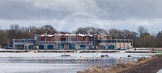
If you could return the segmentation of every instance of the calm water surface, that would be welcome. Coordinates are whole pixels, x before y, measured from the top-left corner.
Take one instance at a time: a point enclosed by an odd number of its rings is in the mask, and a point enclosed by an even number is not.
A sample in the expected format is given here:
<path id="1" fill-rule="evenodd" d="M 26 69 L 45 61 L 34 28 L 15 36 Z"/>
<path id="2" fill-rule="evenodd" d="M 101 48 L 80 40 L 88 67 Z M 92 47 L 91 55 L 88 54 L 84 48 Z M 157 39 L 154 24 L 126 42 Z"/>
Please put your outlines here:
<path id="1" fill-rule="evenodd" d="M 45 58 L 30 58 L 16 57 L 18 58 L 10 57 L 1 57 L 0 60 L 0 73 L 75 73 L 80 70 L 85 70 L 83 69 L 88 68 L 94 66 L 100 66 L 105 65 L 109 66 L 113 65 L 117 63 L 124 63 L 134 61 L 137 59 L 135 58 L 117 58 L 119 59 L 112 58 L 96 59 L 77 60 L 73 59 L 59 59 L 55 60 L 57 59 Z"/>

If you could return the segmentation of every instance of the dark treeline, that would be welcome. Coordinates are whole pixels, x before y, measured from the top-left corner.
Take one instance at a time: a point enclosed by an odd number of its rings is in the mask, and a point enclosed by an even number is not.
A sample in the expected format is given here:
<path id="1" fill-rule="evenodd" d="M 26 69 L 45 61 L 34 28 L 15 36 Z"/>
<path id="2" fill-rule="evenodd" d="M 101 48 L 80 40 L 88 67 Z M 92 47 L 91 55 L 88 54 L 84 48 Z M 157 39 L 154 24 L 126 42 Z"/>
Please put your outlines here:
<path id="1" fill-rule="evenodd" d="M 99 28 L 89 27 L 82 28 L 78 28 L 76 31 L 70 33 L 75 33 L 78 34 L 78 33 L 83 34 L 99 34 L 110 35 L 114 38 L 112 39 L 133 39 L 134 48 L 135 47 L 162 47 L 162 31 L 160 31 L 156 34 L 153 34 L 155 35 L 149 33 L 146 28 L 145 28 L 141 26 L 137 29 L 139 31 L 137 32 L 126 30 L 110 29 L 108 30 Z M 54 27 L 50 25 L 45 25 L 41 27 L 30 26 L 28 27 L 21 27 L 18 25 L 11 25 L 9 29 L 0 29 L 0 45 L 4 47 L 5 46 L 9 45 L 12 46 L 12 39 L 25 39 L 23 38 L 33 39 L 34 34 L 43 34 L 47 33 L 51 34 L 60 33 L 69 33 L 71 32 L 62 32 L 55 30 L 57 29 L 54 29 L 58 27 Z"/>

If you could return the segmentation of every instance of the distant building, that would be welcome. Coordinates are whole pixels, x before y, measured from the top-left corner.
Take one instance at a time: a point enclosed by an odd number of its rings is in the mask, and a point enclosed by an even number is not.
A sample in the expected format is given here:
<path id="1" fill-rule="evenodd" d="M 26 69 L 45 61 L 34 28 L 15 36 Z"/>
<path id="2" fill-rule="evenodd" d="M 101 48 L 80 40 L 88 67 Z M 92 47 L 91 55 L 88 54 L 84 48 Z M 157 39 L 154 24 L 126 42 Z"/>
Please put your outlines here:
<path id="1" fill-rule="evenodd" d="M 85 34 L 87 35 L 79 34 L 58 34 L 48 35 L 44 34 L 46 35 L 36 35 L 35 34 L 34 39 L 13 39 L 13 47 L 16 49 L 28 50 L 32 50 L 36 48 L 37 46 L 37 49 L 42 50 L 111 50 L 119 48 L 132 48 L 133 42 L 132 44 L 133 40 L 131 39 L 112 39 L 112 36 L 102 35 L 91 35 Z"/>

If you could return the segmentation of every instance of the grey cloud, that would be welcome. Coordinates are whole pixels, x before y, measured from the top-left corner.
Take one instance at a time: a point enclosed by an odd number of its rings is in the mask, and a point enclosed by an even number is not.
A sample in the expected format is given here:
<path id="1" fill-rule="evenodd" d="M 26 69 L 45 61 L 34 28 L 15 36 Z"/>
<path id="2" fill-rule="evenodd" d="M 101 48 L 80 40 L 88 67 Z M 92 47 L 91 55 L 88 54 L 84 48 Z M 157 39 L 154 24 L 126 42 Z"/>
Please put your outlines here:
<path id="1" fill-rule="evenodd" d="M 148 19 L 155 18 L 162 18 L 162 8 L 161 10 L 162 4 L 162 0 L 88 0 L 90 1 L 82 0 L 67 0 L 70 1 L 74 1 L 72 2 L 68 2 L 67 7 L 66 4 L 61 4 L 65 6 L 58 6 L 59 4 L 54 3 L 47 8 L 36 7 L 33 2 L 35 1 L 33 0 L 28 0 L 30 1 L 24 0 L 0 0 L 0 18 L 3 19 L 47 19 L 54 18 L 59 19 L 63 18 L 68 15 L 74 13 L 84 11 L 82 12 L 87 12 L 92 14 L 100 18 L 101 19 L 121 19 L 140 18 Z M 46 1 L 55 2 L 61 3 L 61 0 L 60 0 L 60 1 L 53 0 L 53 1 L 48 0 Z M 38 1 L 42 1 L 44 0 L 35 0 Z M 40 2 L 40 6 L 41 6 L 41 2 Z M 62 0 L 63 1 L 65 1 L 66 0 Z M 43 2 L 42 7 L 44 3 Z M 48 6 L 48 3 L 47 4 Z M 77 4 L 74 4 L 75 3 Z M 55 8 L 56 7 L 58 8 Z"/>
<path id="2" fill-rule="evenodd" d="M 10 26 L 5 26 L 5 24 L 24 24 L 21 26 L 26 26 L 35 24 L 42 24 L 40 25 L 47 24 L 52 24 L 57 25 L 63 21 L 64 21 L 64 18 L 68 18 L 66 23 L 64 26 L 65 28 L 69 26 L 74 26 L 79 23 L 79 27 L 82 26 L 94 26 L 97 24 L 96 21 L 101 21 L 101 24 L 103 24 L 107 27 L 105 29 L 109 28 L 128 29 L 136 30 L 140 24 L 141 25 L 145 26 L 146 24 L 149 30 L 155 32 L 157 31 L 156 29 L 160 30 L 162 21 L 162 0 L 0 0 L 0 25 L 4 26 L 4 28 Z M 149 26 L 147 24 L 153 24 Z M 71 19 L 70 15 L 71 16 L 73 17 Z M 64 29 L 67 30 L 69 29 Z"/>
<path id="3" fill-rule="evenodd" d="M 105 14 L 108 14 L 109 18 L 112 19 L 122 19 L 137 18 L 151 19 L 154 18 L 162 18 L 162 8 L 161 10 L 162 4 L 162 0 L 96 0 L 98 4 L 98 5 L 101 9 L 105 11 Z"/>
<path id="4" fill-rule="evenodd" d="M 5 0 L 7 1 L 2 2 L 4 1 L 1 1 L 0 10 L 0 15 L 1 19 L 25 19 L 32 18 L 33 14 L 35 16 L 39 15 L 37 13 L 37 10 L 40 11 L 37 9 L 35 10 L 36 9 L 32 8 L 30 3 L 26 3 L 21 1 L 20 2 L 16 1 Z"/>
<path id="5" fill-rule="evenodd" d="M 11 20 L 10 19 L 14 20 L 33 19 L 46 19 L 55 18 L 59 18 L 65 16 L 67 14 L 69 13 L 67 13 L 62 11 L 58 11 L 47 9 L 40 8 L 33 6 L 33 3 L 31 2 L 27 2 L 12 0 L 14 1 L 8 0 L 4 1 L 5 2 L 1 1 L 0 8 L 0 19 L 7 19 Z"/>

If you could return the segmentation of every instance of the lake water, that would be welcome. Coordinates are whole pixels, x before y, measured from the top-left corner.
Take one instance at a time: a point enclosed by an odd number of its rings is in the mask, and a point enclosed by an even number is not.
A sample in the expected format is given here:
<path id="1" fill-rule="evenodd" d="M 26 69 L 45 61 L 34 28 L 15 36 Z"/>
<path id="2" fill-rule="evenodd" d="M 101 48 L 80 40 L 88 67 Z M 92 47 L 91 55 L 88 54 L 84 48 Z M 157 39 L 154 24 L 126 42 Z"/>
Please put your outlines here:
<path id="1" fill-rule="evenodd" d="M 0 73 L 76 73 L 76 71 L 81 70 L 84 68 L 86 67 L 84 65 L 74 64 L 46 64 L 32 63 L 0 63 Z"/>
<path id="2" fill-rule="evenodd" d="M 79 59 L 73 59 L 76 57 L 64 58 L 60 58 L 59 54 L 47 53 L 40 53 L 36 54 L 30 53 L 0 53 L 0 73 L 75 73 L 80 70 L 83 70 L 90 67 L 95 66 L 103 66 L 105 65 L 110 66 L 114 65 L 118 63 L 125 63 L 135 61 L 139 58 L 135 57 L 124 57 L 122 56 L 126 56 L 129 54 L 108 54 L 110 57 L 108 58 L 95 58 L 93 54 L 74 54 L 69 54 L 71 55 L 79 57 L 85 55 L 86 57 L 90 57 L 92 58 L 83 59 L 85 60 Z M 137 56 L 140 54 L 132 54 L 132 56 Z M 98 55 L 94 55 L 99 57 L 102 54 L 96 54 Z M 142 56 L 146 55 L 147 54 L 142 54 Z M 115 57 L 111 57 L 112 56 L 110 55 L 114 56 Z M 121 57 L 117 57 L 117 56 L 121 56 Z"/>
<path id="3" fill-rule="evenodd" d="M 129 63 L 131 61 L 135 61 L 135 59 L 133 58 L 125 59 L 127 58 L 122 58 L 120 59 L 121 60 L 112 58 L 100 59 L 96 59 L 86 60 L 81 62 L 79 61 L 78 63 L 78 59 L 75 63 L 74 61 L 69 59 L 67 61 L 66 59 L 57 61 L 58 62 L 54 62 L 57 60 L 53 59 L 47 60 L 48 59 L 43 58 L 45 59 L 37 58 L 38 59 L 33 58 L 29 58 L 31 59 L 27 58 L 0 58 L 0 73 L 75 73 L 80 70 L 85 70 L 83 69 L 88 68 L 94 66 L 102 66 L 106 65 L 111 66 L 112 64 L 128 62 L 129 59 Z"/>

